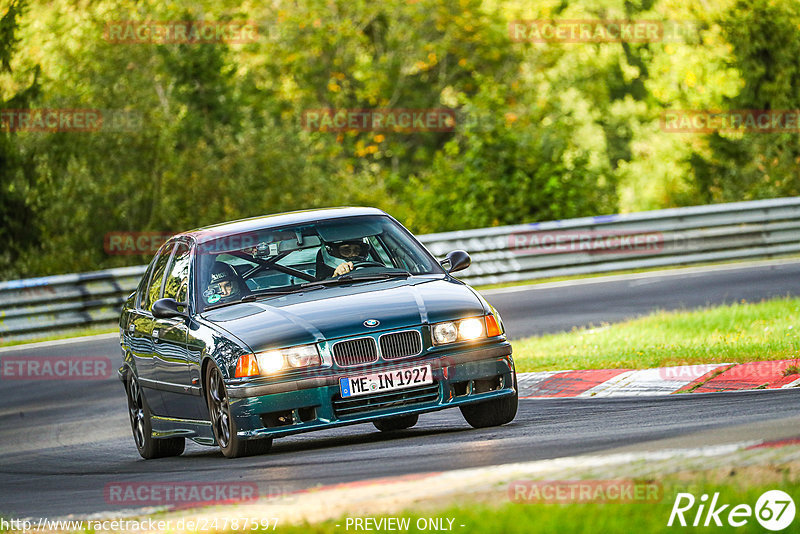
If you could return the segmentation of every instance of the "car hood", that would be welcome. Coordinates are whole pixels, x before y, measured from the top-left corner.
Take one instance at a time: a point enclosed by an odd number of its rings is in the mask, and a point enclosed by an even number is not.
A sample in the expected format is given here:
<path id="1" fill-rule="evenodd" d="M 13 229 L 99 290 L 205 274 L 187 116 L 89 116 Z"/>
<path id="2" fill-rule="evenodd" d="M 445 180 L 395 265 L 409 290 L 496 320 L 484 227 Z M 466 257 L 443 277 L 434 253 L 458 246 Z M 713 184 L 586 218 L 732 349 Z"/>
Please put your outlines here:
<path id="1" fill-rule="evenodd" d="M 366 282 L 349 286 L 332 286 L 305 292 L 270 298 L 259 302 L 243 303 L 206 312 L 201 316 L 207 321 L 237 337 L 255 351 L 270 349 L 383 331 L 477 315 L 485 314 L 482 301 L 469 287 L 455 281 L 444 279 L 411 278 L 374 282 Z M 366 320 L 376 320 L 381 323 L 374 327 L 364 326 Z"/>

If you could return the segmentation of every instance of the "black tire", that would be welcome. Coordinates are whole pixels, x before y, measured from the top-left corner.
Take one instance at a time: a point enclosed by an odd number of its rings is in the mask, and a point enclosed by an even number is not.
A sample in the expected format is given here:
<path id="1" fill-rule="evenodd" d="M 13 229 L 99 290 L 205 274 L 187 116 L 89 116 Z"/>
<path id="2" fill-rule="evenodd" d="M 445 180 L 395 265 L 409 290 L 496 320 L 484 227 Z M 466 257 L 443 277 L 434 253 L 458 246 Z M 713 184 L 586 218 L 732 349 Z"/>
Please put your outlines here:
<path id="1" fill-rule="evenodd" d="M 407 429 L 413 427 L 418 422 L 419 414 L 412 414 L 408 415 L 392 417 L 373 421 L 373 425 L 381 432 L 387 432 Z"/>
<path id="2" fill-rule="evenodd" d="M 475 428 L 483 428 L 503 425 L 510 422 L 515 418 L 518 407 L 518 391 L 516 385 L 516 376 L 514 376 L 514 381 L 515 391 L 513 396 L 509 396 L 473 404 L 464 405 L 460 407 L 461 412 L 468 424 Z"/>
<path id="3" fill-rule="evenodd" d="M 182 455 L 185 448 L 185 439 L 180 437 L 156 439 L 152 437 L 151 413 L 138 382 L 131 371 L 129 372 L 126 385 L 128 408 L 132 431 L 135 444 L 140 455 L 145 459 L 151 459 Z"/>
<path id="4" fill-rule="evenodd" d="M 223 454 L 228 458 L 235 458 L 263 454 L 270 450 L 272 443 L 272 438 L 266 438 L 245 440 L 238 438 L 236 423 L 230 412 L 229 400 L 221 372 L 215 365 L 211 364 L 206 371 L 206 397 L 214 435 Z"/>

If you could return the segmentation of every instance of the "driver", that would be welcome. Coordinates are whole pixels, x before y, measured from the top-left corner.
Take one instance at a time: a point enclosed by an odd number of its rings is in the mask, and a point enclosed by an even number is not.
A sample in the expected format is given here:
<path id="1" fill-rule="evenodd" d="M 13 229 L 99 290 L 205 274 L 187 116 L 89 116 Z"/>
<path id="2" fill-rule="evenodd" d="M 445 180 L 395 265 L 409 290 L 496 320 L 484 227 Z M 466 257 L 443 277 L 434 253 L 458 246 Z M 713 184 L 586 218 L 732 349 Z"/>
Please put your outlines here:
<path id="1" fill-rule="evenodd" d="M 207 288 L 203 295 L 208 304 L 214 304 L 224 299 L 226 300 L 238 296 L 241 292 L 241 285 L 239 277 L 232 265 L 217 260 L 213 266 Z"/>
<path id="2" fill-rule="evenodd" d="M 369 253 L 369 245 L 362 240 L 347 240 L 324 244 L 325 255 L 333 259 L 333 261 L 343 260 L 334 268 L 326 264 L 329 273 L 332 268 L 332 273 L 326 276 L 339 276 L 354 270 L 354 262 L 366 261 Z M 320 270 L 318 269 L 317 277 L 320 278 Z"/>

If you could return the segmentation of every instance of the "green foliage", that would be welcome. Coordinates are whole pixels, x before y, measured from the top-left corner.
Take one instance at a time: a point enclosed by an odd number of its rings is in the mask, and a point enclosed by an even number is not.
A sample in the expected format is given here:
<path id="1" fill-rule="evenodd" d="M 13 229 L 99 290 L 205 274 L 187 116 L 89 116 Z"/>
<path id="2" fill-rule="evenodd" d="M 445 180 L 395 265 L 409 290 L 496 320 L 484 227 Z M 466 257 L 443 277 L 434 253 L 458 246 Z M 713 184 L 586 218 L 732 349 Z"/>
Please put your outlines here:
<path id="1" fill-rule="evenodd" d="M 535 3 L 512 0 L 407 0 L 218 1 L 165 3 L 145 0 L 123 7 L 110 0 L 57 0 L 34 3 L 14 0 L 0 11 L 0 109 L 109 109 L 134 118 L 128 127 L 90 132 L 0 132 L 0 277 L 12 278 L 143 263 L 147 256 L 107 256 L 102 239 L 108 232 L 171 232 L 248 216 L 333 205 L 375 205 L 395 215 L 418 233 L 693 204 L 797 194 L 797 135 L 672 134 L 661 130 L 659 116 L 666 109 L 798 108 L 798 6 L 789 0 L 720 0 L 693 6 L 674 0 L 547 0 Z M 509 38 L 510 19 L 645 19 L 695 21 L 694 29 L 667 43 L 519 43 Z M 451 108 L 458 116 L 453 132 L 311 131 L 302 125 L 304 111 L 318 109 Z M 253 42 L 202 44 L 142 44 L 113 42 L 103 36 L 109 22 L 120 21 L 254 21 L 259 31 Z"/>
<path id="2" fill-rule="evenodd" d="M 725 101 L 726 109 L 773 110 L 799 110 L 800 104 L 800 4 L 790 1 L 754 0 L 746 2 L 738 0 L 733 7 L 722 15 L 720 23 L 734 52 L 734 63 L 744 82 L 741 92 Z M 709 151 L 692 154 L 692 168 L 703 200 L 707 202 L 719 202 L 800 195 L 800 142 L 797 133 L 765 133 L 756 135 L 733 136 L 712 134 L 708 138 Z"/>
<path id="3" fill-rule="evenodd" d="M 18 19 L 24 10 L 25 5 L 24 2 L 15 0 L 11 2 L 7 10 L 0 20 L 0 70 L 10 72 L 11 70 L 11 59 L 19 40 L 17 36 Z"/>
<path id="4" fill-rule="evenodd" d="M 521 221 L 557 219 L 612 211 L 615 207 L 613 178 L 607 161 L 593 162 L 592 150 L 580 145 L 572 134 L 574 128 L 582 126 L 572 110 L 551 110 L 547 116 L 531 106 L 521 105 L 516 112 L 510 110 L 507 103 L 509 99 L 505 86 L 482 81 L 480 93 L 473 98 L 463 98 L 462 109 L 464 125 L 436 156 L 430 169 L 413 178 L 411 183 L 415 196 L 413 202 L 414 210 L 407 218 L 411 225 L 427 233 L 441 229 L 461 229 L 517 223 Z M 559 114 L 558 127 L 535 128 L 551 115 Z M 504 115 L 496 110 L 508 109 Z"/>
<path id="5" fill-rule="evenodd" d="M 34 212 L 30 200 L 34 172 L 33 165 L 33 155 L 14 142 L 13 134 L 0 128 L 0 207 L 0 243 L 4 244 L 0 249 L 0 267 L 17 262 L 27 249 L 28 243 L 34 242 L 40 237 L 33 224 Z M 25 108 L 37 97 L 39 90 L 39 73 L 38 66 L 30 73 L 23 73 L 27 81 L 27 86 L 20 86 L 14 83 L 11 62 L 18 50 L 20 41 L 19 32 L 20 18 L 24 15 L 26 8 L 25 0 L 13 0 L 0 19 L 0 82 L 0 113 L 5 109 Z"/>

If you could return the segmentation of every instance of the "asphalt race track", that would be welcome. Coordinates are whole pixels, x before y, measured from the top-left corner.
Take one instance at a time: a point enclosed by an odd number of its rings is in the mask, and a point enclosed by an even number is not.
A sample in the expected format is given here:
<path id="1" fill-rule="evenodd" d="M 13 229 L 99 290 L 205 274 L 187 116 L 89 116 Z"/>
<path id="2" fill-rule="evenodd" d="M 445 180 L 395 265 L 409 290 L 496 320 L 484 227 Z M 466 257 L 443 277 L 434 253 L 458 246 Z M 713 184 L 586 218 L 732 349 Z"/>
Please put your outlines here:
<path id="1" fill-rule="evenodd" d="M 484 295 L 499 310 L 511 339 L 569 330 L 576 326 L 598 325 L 603 322 L 616 322 L 660 309 L 667 310 L 690 309 L 710 305 L 729 304 L 743 300 L 754 302 L 769 298 L 800 295 L 800 260 L 759 266 L 727 266 L 723 268 L 702 268 L 625 276 L 615 282 L 587 279 L 576 282 L 559 283 L 484 291 Z"/>
<path id="2" fill-rule="evenodd" d="M 50 518 L 123 509 L 106 500 L 104 489 L 108 483 L 181 481 L 256 482 L 262 495 L 363 479 L 577 455 L 629 446 L 646 447 L 655 440 L 687 438 L 715 434 L 737 425 L 759 425 L 759 436 L 769 431 L 790 437 L 799 430 L 782 419 L 799 416 L 800 390 L 762 391 L 647 398 L 522 400 L 516 421 L 504 427 L 484 430 L 471 430 L 456 409 L 424 415 L 415 428 L 391 435 L 381 434 L 370 425 L 359 425 L 276 440 L 272 452 L 260 457 L 226 460 L 217 449 L 189 443 L 182 457 L 145 462 L 137 455 L 130 433 L 123 390 L 116 377 L 94 382 L 0 380 L 0 516 Z M 777 265 L 631 278 L 627 280 L 531 289 L 487 292 L 487 297 L 500 311 L 513 338 L 630 317 L 656 309 L 689 308 L 709 304 L 800 294 L 800 261 Z M 5 356 L 105 356 L 119 358 L 117 341 L 109 338 L 0 352 L 0 359 Z"/>

